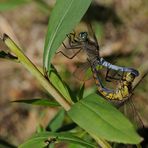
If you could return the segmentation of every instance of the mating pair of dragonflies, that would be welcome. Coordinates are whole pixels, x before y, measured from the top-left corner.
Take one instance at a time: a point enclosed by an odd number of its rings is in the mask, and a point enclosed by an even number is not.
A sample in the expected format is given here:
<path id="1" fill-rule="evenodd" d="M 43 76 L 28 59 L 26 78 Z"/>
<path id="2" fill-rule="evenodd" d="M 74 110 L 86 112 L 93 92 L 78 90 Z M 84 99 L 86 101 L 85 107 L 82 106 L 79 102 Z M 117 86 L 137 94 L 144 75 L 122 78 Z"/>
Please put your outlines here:
<path id="1" fill-rule="evenodd" d="M 119 66 L 112 64 L 104 59 L 105 58 L 101 57 L 99 53 L 100 49 L 97 39 L 94 32 L 93 31 L 91 27 L 92 36 L 91 40 L 87 32 L 80 32 L 77 36 L 75 32 L 67 35 L 68 39 L 68 43 L 69 45 L 67 46 L 63 43 L 64 48 L 67 50 L 73 50 L 77 49 L 77 50 L 73 55 L 69 56 L 67 55 L 62 51 L 56 52 L 62 54 L 66 57 L 70 59 L 72 59 L 82 51 L 86 52 L 87 57 L 87 61 L 85 65 L 87 64 L 87 68 L 91 68 L 92 73 L 97 87 L 97 92 L 106 99 L 113 103 L 115 105 L 119 106 L 128 101 L 127 103 L 130 103 L 129 100 L 133 93 L 133 87 L 132 85 L 134 80 L 139 74 L 139 73 L 136 69 L 132 68 Z M 101 75 L 100 71 L 105 68 L 106 69 L 104 74 L 105 76 L 105 80 L 110 82 L 114 81 L 118 82 L 118 83 L 115 88 L 109 88 L 102 82 Z M 134 111 L 136 114 L 136 118 L 133 119 L 138 125 L 143 127 L 143 123 L 135 109 L 134 105 L 131 101 L 131 107 L 128 107 L 134 109 L 132 112 Z M 109 75 L 111 71 L 113 71 L 113 75 Z M 130 112 L 131 112 L 131 109 L 130 108 Z M 79 75 L 81 75 L 80 72 Z M 86 65 L 85 68 L 86 70 Z"/>
<path id="2" fill-rule="evenodd" d="M 114 65 L 106 61 L 104 58 L 100 57 L 99 50 L 100 50 L 99 47 L 97 39 L 92 29 L 91 28 L 93 40 L 90 39 L 87 32 L 81 32 L 77 35 L 74 33 L 70 33 L 68 36 L 67 34 L 69 46 L 68 48 L 63 42 L 64 47 L 68 50 L 73 49 L 71 50 L 78 49 L 79 49 L 75 54 L 70 57 L 61 51 L 58 52 L 62 53 L 65 56 L 70 59 L 74 58 L 81 50 L 85 51 L 85 52 L 87 55 L 87 63 L 89 63 L 89 67 L 91 67 L 91 70 L 97 86 L 98 92 L 105 98 L 109 100 L 118 102 L 122 102 L 126 100 L 131 96 L 132 92 L 132 84 L 135 78 L 136 77 L 140 74 L 139 73 L 136 69 Z M 101 79 L 100 76 L 101 67 L 105 67 L 106 69 L 105 79 L 110 81 L 115 80 L 119 83 L 118 84 L 115 89 L 110 89 L 103 84 Z M 5 53 L 2 53 L 1 51 L 1 56 L 7 57 L 12 59 L 12 58 L 16 59 L 11 54 L 3 52 Z M 115 74 L 111 76 L 109 76 L 110 71 L 115 71 Z"/>
<path id="3" fill-rule="evenodd" d="M 65 46 L 64 42 L 63 44 L 67 51 L 68 50 L 73 49 L 71 50 L 78 49 L 79 49 L 75 54 L 70 57 L 61 51 L 58 52 L 62 53 L 65 56 L 70 59 L 74 58 L 79 52 L 83 50 L 87 55 L 87 62 L 89 65 L 93 74 L 94 79 L 97 87 L 98 93 L 102 95 L 105 98 L 118 104 L 123 102 L 129 98 L 132 94 L 132 84 L 135 78 L 136 77 L 140 74 L 139 73 L 136 69 L 114 65 L 108 62 L 103 58 L 100 56 L 99 51 L 100 50 L 99 47 L 95 34 L 93 32 L 93 40 L 90 39 L 87 32 L 81 32 L 77 35 L 74 33 L 69 33 L 71 34 L 67 35 L 68 39 L 69 47 Z M 105 86 L 102 82 L 100 75 L 100 71 L 102 71 L 102 67 L 104 67 L 106 70 L 105 79 L 110 81 L 114 80 L 118 82 L 118 84 L 115 89 L 111 89 Z M 16 57 L 8 53 L 2 53 L 1 51 L 1 56 L 5 57 L 6 58 L 16 59 Z M 109 75 L 110 71 L 115 71 L 114 75 L 111 76 Z"/>
<path id="4" fill-rule="evenodd" d="M 92 30 L 93 36 L 92 34 L 93 39 L 94 40 L 90 39 L 87 32 L 80 32 L 77 36 L 75 32 L 68 35 L 67 34 L 68 40 L 68 48 L 63 42 L 63 46 L 64 46 L 66 50 L 73 50 L 78 49 L 78 51 L 71 56 L 66 55 L 63 51 L 59 51 L 58 53 L 61 53 L 66 57 L 70 59 L 74 58 L 79 52 L 83 50 L 87 55 L 87 63 L 89 63 L 89 65 L 93 74 L 94 79 L 97 87 L 98 93 L 102 95 L 105 98 L 111 101 L 116 102 L 122 102 L 126 100 L 131 96 L 132 92 L 132 84 L 135 78 L 136 77 L 140 74 L 139 73 L 136 69 L 133 68 L 123 67 L 111 64 L 111 63 L 106 61 L 103 57 L 100 57 L 99 50 L 100 50 L 97 39 L 93 31 Z M 102 67 L 106 68 L 105 80 L 110 81 L 114 80 L 118 81 L 118 85 L 113 89 L 111 89 L 107 87 L 103 84 L 100 76 L 100 72 Z M 110 76 L 109 75 L 110 71 L 114 71 L 115 72 L 114 75 Z"/>

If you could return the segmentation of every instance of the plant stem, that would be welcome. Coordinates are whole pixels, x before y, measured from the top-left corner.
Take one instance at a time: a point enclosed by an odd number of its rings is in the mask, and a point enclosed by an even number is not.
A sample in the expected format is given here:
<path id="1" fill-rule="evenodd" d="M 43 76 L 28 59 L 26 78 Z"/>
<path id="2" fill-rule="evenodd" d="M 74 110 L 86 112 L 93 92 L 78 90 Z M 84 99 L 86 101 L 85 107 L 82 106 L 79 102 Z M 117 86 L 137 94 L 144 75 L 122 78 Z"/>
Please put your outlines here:
<path id="1" fill-rule="evenodd" d="M 136 78 L 133 84 L 133 90 L 137 87 L 146 75 L 148 75 L 148 60 L 142 64 L 138 70 L 139 70 L 140 74 L 137 79 Z"/>
<path id="2" fill-rule="evenodd" d="M 100 146 L 103 148 L 111 148 L 111 145 L 105 140 L 97 137 L 92 134 L 90 134 L 96 141 L 99 145 Z"/>
<path id="3" fill-rule="evenodd" d="M 29 59 L 21 50 L 5 33 L 3 39 L 4 42 L 10 50 L 11 52 L 15 54 L 20 62 L 21 63 L 23 64 L 26 69 L 28 69 L 28 71 L 30 71 L 33 75 L 47 91 L 48 92 L 52 95 L 59 104 L 67 111 L 69 110 L 71 106 L 70 105 L 57 90 L 44 76 L 37 68 Z"/>

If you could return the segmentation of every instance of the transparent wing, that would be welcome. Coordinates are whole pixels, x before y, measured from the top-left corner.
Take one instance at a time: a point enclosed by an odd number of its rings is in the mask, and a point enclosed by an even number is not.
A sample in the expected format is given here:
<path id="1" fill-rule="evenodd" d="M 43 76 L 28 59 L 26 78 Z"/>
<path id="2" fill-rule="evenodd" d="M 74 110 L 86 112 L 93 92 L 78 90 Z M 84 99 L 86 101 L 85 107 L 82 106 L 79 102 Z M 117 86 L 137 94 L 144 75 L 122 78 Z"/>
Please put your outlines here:
<path id="1" fill-rule="evenodd" d="M 144 126 L 144 125 L 138 112 L 136 108 L 135 107 L 132 97 L 131 98 L 124 102 L 122 107 L 120 108 L 121 110 L 128 119 L 134 124 L 136 128 L 143 128 Z"/>
<path id="2" fill-rule="evenodd" d="M 106 67 L 99 65 L 96 66 L 97 74 L 100 78 L 105 87 L 111 89 L 116 89 L 119 84 L 120 84 L 118 80 L 121 80 L 120 76 L 118 79 L 116 75 L 117 73 L 117 71 L 111 71 L 113 70 L 108 71 Z"/>
<path id="3" fill-rule="evenodd" d="M 77 79 L 81 81 L 85 81 L 91 78 L 92 78 L 92 73 L 91 68 L 89 62 L 84 62 L 86 63 L 79 63 L 78 67 L 76 69 L 73 74 Z"/>
<path id="4" fill-rule="evenodd" d="M 124 77 L 125 72 L 113 70 L 111 69 L 107 69 L 105 79 L 106 77 L 106 81 L 115 81 L 120 80 L 118 81 L 123 80 L 123 75 Z"/>
<path id="5" fill-rule="evenodd" d="M 99 46 L 98 41 L 92 26 L 90 23 L 87 24 L 88 30 L 94 41 L 98 50 L 99 51 Z M 98 55 L 99 53 L 98 51 Z"/>

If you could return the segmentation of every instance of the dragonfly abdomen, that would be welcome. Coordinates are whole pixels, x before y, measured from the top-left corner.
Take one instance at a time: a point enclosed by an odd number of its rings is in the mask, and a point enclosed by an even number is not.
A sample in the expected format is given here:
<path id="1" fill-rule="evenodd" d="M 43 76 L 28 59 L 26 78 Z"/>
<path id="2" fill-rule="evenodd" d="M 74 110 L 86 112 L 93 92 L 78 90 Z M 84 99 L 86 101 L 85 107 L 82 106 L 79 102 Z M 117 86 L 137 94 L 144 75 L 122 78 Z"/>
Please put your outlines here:
<path id="1" fill-rule="evenodd" d="M 114 65 L 106 61 L 105 59 L 101 58 L 100 57 L 99 63 L 97 63 L 109 69 L 116 70 L 114 71 L 128 72 L 133 73 L 131 74 L 135 75 L 136 78 L 139 74 L 139 73 L 136 69 L 132 68 L 125 67 Z"/>
<path id="2" fill-rule="evenodd" d="M 103 86 L 102 82 L 99 76 L 95 67 L 96 66 L 91 65 L 92 70 L 94 79 L 97 86 L 97 89 L 100 94 L 105 98 L 111 100 L 115 100 L 122 101 L 128 98 L 130 94 L 131 84 L 131 82 L 127 82 L 126 78 L 125 81 L 121 82 L 118 87 L 115 88 L 117 89 L 111 90 L 113 89 L 109 89 Z M 128 76 L 129 79 L 129 72 L 127 76 Z M 132 79 L 131 80 L 132 82 Z"/>

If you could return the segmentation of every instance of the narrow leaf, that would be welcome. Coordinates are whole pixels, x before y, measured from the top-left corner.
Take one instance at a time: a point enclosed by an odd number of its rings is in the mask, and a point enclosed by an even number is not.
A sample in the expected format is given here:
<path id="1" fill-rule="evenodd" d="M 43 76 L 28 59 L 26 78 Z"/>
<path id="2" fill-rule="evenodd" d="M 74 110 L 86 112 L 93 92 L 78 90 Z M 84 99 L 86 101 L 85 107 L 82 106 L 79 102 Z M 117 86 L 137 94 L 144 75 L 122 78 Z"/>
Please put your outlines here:
<path id="1" fill-rule="evenodd" d="M 65 112 L 62 108 L 54 117 L 50 122 L 48 126 L 51 130 L 52 131 L 54 132 L 62 126 L 65 114 Z"/>
<path id="2" fill-rule="evenodd" d="M 47 2 L 43 0 L 35 0 L 36 3 L 41 10 L 45 13 L 49 15 L 50 9 L 51 9 Z"/>
<path id="3" fill-rule="evenodd" d="M 83 98 L 84 90 L 85 86 L 84 82 L 82 86 L 81 86 L 77 96 L 79 100 Z"/>
<path id="4" fill-rule="evenodd" d="M 124 143 L 133 144 L 138 144 L 142 140 L 141 138 L 136 132 L 133 126 L 125 116 L 115 108 L 108 102 L 100 97 L 100 99 L 97 94 L 92 94 L 73 105 L 71 109 L 68 112 L 69 115 L 74 122 L 75 122 L 89 133 L 99 138 L 108 140 L 109 141 Z"/>
<path id="5" fill-rule="evenodd" d="M 6 59 L 18 62 L 17 57 L 16 57 L 10 53 L 10 51 L 7 46 L 6 46 L 1 38 L 0 39 L 0 58 Z"/>
<path id="6" fill-rule="evenodd" d="M 18 148 L 33 148 L 33 147 L 37 148 L 41 148 L 46 146 L 47 145 L 47 141 L 46 143 L 47 139 L 49 141 L 53 139 L 55 139 L 55 141 L 56 143 L 61 141 L 73 143 L 77 144 L 82 145 L 88 148 L 96 148 L 96 146 L 78 137 L 77 137 L 70 133 L 62 133 L 46 132 L 41 132 L 43 133 L 39 133 L 37 134 L 27 141 L 19 146 Z"/>
<path id="7" fill-rule="evenodd" d="M 0 11 L 3 11 L 12 9 L 20 5 L 25 4 L 31 0 L 6 0 L 2 2 L 0 2 Z"/>
<path id="8" fill-rule="evenodd" d="M 48 100 L 49 99 L 45 99 L 41 98 L 43 99 L 36 99 L 22 100 L 17 100 L 12 102 L 21 103 L 25 103 L 35 105 L 46 106 L 53 107 L 60 106 L 57 102 Z"/>
<path id="9" fill-rule="evenodd" d="M 48 76 L 50 81 L 55 88 L 61 93 L 68 102 L 72 102 L 71 99 L 71 94 L 70 96 L 71 92 L 70 88 L 68 88 L 68 87 L 65 83 L 61 78 L 54 67 L 52 66 L 50 70 L 49 76 Z"/>
<path id="10" fill-rule="evenodd" d="M 68 34 L 80 20 L 88 8 L 91 2 L 91 0 L 63 0 L 57 0 L 56 4 L 51 14 L 48 26 L 48 29 L 45 42 L 44 51 L 44 67 L 48 72 L 50 68 L 50 63 L 53 56 L 58 47 L 59 47 L 66 36 L 66 34 Z"/>
<path id="11" fill-rule="evenodd" d="M 68 143 L 68 148 L 86 148 L 86 147 L 75 144 L 70 143 L 69 145 Z"/>
<path id="12" fill-rule="evenodd" d="M 38 133 L 45 132 L 46 131 L 44 127 L 43 126 L 39 124 L 37 127 L 36 132 Z"/>

